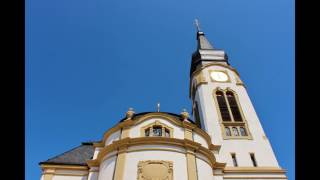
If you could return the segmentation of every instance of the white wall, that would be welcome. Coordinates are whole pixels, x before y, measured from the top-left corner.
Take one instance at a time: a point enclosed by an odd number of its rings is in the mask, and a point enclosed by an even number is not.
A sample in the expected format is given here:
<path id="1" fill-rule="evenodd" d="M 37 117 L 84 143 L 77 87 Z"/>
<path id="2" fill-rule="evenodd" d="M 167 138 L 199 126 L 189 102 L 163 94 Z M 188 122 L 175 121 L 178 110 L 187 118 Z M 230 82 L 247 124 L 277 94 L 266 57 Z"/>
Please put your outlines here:
<path id="1" fill-rule="evenodd" d="M 102 180 L 112 180 L 113 178 L 114 171 L 116 160 L 116 156 L 111 156 L 113 157 L 108 158 L 101 162 L 99 170 L 99 178 L 97 179 Z"/>
<path id="2" fill-rule="evenodd" d="M 177 180 L 181 179 L 182 180 L 187 180 L 187 170 L 186 159 L 186 155 L 181 153 L 162 151 L 143 151 L 141 152 L 133 152 L 127 153 L 124 179 L 127 180 L 136 180 L 137 178 L 137 166 L 140 160 L 141 161 L 152 160 L 156 160 L 173 161 L 173 174 L 174 178 L 173 179 Z"/>
<path id="3" fill-rule="evenodd" d="M 98 180 L 99 172 L 90 172 L 90 174 L 88 176 L 88 180 Z"/>
<path id="4" fill-rule="evenodd" d="M 121 131 L 119 130 L 115 132 L 110 135 L 107 139 L 105 143 L 105 145 L 108 145 L 112 143 L 112 142 L 120 139 Z"/>
<path id="5" fill-rule="evenodd" d="M 208 144 L 206 140 L 200 135 L 193 131 L 193 140 L 196 142 L 202 144 L 200 145 L 206 148 L 208 148 Z"/>
<path id="6" fill-rule="evenodd" d="M 137 180 L 137 166 L 139 161 L 156 160 L 173 161 L 173 171 L 174 179 L 188 180 L 186 155 L 185 154 L 186 150 L 183 147 L 166 145 L 139 145 L 137 146 L 130 146 L 126 155 L 125 159 L 124 176 L 124 180 Z M 206 161 L 202 160 L 207 158 L 197 153 L 198 158 L 196 158 L 197 169 L 199 174 L 199 179 L 212 179 L 212 170 L 210 165 Z M 100 167 L 99 178 L 98 180 L 111 180 L 114 169 L 114 164 L 116 160 L 114 156 L 114 158 L 106 158 L 102 163 Z"/>
<path id="7" fill-rule="evenodd" d="M 212 180 L 213 178 L 213 172 L 211 166 L 206 162 L 201 159 L 197 158 L 196 157 L 196 161 L 198 176 L 198 180 Z"/>

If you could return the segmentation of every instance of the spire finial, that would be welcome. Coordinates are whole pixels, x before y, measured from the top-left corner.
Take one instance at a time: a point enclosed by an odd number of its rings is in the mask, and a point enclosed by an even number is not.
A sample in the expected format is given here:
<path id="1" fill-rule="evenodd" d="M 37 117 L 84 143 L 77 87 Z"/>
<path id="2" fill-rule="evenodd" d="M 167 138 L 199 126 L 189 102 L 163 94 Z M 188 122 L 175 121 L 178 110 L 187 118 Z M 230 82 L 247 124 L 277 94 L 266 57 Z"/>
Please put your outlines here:
<path id="1" fill-rule="evenodd" d="M 200 29 L 200 24 L 197 18 L 195 20 L 195 25 L 197 29 L 198 32 L 202 31 Z"/>
<path id="2" fill-rule="evenodd" d="M 157 106 L 157 112 L 160 112 L 160 103 L 158 101 Z"/>
<path id="3" fill-rule="evenodd" d="M 182 115 L 183 120 L 187 120 L 189 118 L 189 114 L 185 108 L 184 107 L 181 113 L 181 117 Z"/>

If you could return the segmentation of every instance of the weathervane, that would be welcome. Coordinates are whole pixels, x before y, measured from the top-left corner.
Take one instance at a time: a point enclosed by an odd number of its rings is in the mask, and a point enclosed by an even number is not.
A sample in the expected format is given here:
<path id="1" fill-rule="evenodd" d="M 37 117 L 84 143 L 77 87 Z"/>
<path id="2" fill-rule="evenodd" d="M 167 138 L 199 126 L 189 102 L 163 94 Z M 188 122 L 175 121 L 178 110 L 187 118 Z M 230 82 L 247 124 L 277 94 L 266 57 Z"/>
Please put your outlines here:
<path id="1" fill-rule="evenodd" d="M 160 103 L 157 103 L 157 112 L 160 112 Z"/>
<path id="2" fill-rule="evenodd" d="M 197 29 L 198 32 L 202 31 L 200 29 L 200 24 L 197 18 L 195 20 L 195 25 Z"/>

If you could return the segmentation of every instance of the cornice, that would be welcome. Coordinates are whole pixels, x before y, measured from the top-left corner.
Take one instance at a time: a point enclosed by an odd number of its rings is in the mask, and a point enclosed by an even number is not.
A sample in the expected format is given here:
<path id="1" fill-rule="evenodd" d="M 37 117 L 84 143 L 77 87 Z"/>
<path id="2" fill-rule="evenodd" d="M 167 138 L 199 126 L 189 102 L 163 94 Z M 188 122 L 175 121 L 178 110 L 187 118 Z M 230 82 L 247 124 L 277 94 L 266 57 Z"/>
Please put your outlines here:
<path id="1" fill-rule="evenodd" d="M 202 70 L 203 70 L 211 66 L 218 66 L 226 68 L 234 72 L 238 77 L 239 81 L 237 85 L 245 85 L 241 82 L 240 84 L 240 79 L 239 79 L 240 75 L 237 70 L 229 65 L 227 65 L 219 63 L 213 62 L 214 63 L 209 63 L 204 65 L 199 68 L 198 68 L 192 73 L 190 77 L 189 90 L 189 97 L 192 98 L 192 90 L 193 80 L 198 74 L 202 72 Z M 195 89 L 195 92 L 196 90 L 198 86 L 198 84 Z"/>
<path id="2" fill-rule="evenodd" d="M 120 148 L 123 152 L 127 151 L 127 148 L 131 146 L 144 145 L 153 144 L 157 144 L 183 147 L 187 150 L 191 150 L 201 154 L 209 160 L 209 163 L 213 169 L 220 169 L 224 168 L 226 164 L 222 163 L 216 162 L 216 159 L 213 153 L 208 149 L 204 147 L 199 143 L 186 139 L 181 139 L 162 137 L 150 137 L 128 138 L 130 137 L 115 141 L 109 145 L 104 147 L 100 152 L 96 159 L 92 160 L 88 160 L 87 163 L 90 167 L 93 166 L 99 166 L 99 165 L 105 156 L 109 153 L 113 151 L 118 151 Z"/>
<path id="3" fill-rule="evenodd" d="M 286 173 L 286 170 L 283 169 L 278 167 L 225 167 L 223 171 L 226 173 Z"/>
<path id="4" fill-rule="evenodd" d="M 192 79 L 192 77 L 204 69 L 211 66 L 219 66 L 224 67 L 234 72 L 239 76 L 240 76 L 240 75 L 237 70 L 229 65 L 227 65 L 219 63 L 209 63 L 207 64 L 206 64 L 195 70 L 192 74 L 190 79 Z"/>
<path id="5" fill-rule="evenodd" d="M 43 170 L 46 169 L 59 169 L 74 170 L 87 170 L 89 169 L 88 166 L 82 166 L 78 165 L 80 166 L 74 165 L 62 165 L 54 164 L 56 165 L 46 164 L 42 164 L 40 165 Z"/>

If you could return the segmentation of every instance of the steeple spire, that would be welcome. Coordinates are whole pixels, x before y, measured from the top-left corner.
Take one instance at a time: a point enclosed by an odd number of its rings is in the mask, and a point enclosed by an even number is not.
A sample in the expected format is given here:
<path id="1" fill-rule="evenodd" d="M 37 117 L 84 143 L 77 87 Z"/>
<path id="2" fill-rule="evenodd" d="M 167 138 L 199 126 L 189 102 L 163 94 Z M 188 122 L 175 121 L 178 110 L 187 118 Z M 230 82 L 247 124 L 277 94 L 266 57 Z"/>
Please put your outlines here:
<path id="1" fill-rule="evenodd" d="M 205 36 L 205 35 L 202 31 L 198 31 L 197 34 L 198 48 L 197 46 L 198 51 L 200 49 L 214 49 L 212 45 L 210 43 Z"/>
<path id="2" fill-rule="evenodd" d="M 195 19 L 195 23 L 197 31 L 197 37 L 198 45 L 197 49 L 199 50 L 200 49 L 213 49 L 213 47 L 208 40 L 207 40 L 203 31 L 202 32 L 200 28 L 200 24 L 198 20 L 199 19 Z"/>
<path id="3" fill-rule="evenodd" d="M 228 62 L 227 54 L 224 51 L 219 49 L 215 49 L 207 39 L 205 36 L 204 32 L 200 29 L 200 24 L 198 20 L 199 19 L 195 19 L 195 24 L 197 32 L 197 47 L 196 51 L 192 54 L 192 62 L 190 71 L 190 75 L 200 66 L 213 62 L 217 62 L 226 64 L 230 64 Z"/>

